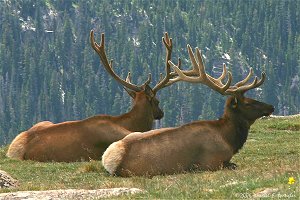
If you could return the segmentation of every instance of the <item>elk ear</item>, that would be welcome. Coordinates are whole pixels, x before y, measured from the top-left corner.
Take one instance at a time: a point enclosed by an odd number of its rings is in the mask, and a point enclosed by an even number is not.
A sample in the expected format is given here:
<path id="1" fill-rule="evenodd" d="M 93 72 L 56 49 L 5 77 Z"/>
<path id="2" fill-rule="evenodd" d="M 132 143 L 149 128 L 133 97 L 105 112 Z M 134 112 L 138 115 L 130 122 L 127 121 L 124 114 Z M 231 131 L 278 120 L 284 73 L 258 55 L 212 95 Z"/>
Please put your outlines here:
<path id="1" fill-rule="evenodd" d="M 123 87 L 128 94 L 134 99 L 135 99 L 136 95 L 135 91 L 133 91 L 125 87 Z"/>
<path id="2" fill-rule="evenodd" d="M 231 103 L 232 108 L 236 109 L 238 105 L 238 101 L 237 97 L 234 97 Z"/>
<path id="3" fill-rule="evenodd" d="M 154 92 L 149 85 L 146 84 L 144 87 L 144 90 L 147 96 L 149 96 L 151 99 L 155 97 L 155 93 Z"/>

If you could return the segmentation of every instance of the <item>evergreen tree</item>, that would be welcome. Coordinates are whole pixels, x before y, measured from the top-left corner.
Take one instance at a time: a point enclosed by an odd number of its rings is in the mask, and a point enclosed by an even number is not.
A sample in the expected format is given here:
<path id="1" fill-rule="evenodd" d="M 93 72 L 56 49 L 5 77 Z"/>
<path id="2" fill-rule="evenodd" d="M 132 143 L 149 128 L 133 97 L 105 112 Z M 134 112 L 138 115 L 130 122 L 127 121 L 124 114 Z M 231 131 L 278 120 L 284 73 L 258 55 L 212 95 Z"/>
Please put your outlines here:
<path id="1" fill-rule="evenodd" d="M 132 72 L 132 83 L 141 84 L 147 77 L 147 73 L 152 73 L 151 87 L 158 82 L 159 74 L 164 71 L 165 61 L 165 48 L 161 41 L 164 32 L 168 32 L 173 39 L 172 61 L 176 64 L 178 55 L 182 58 L 182 69 L 192 68 L 185 46 L 189 43 L 193 48 L 197 46 L 202 50 L 207 68 L 206 71 L 214 77 L 218 75 L 215 70 L 224 62 L 228 63 L 229 70 L 233 73 L 234 81 L 241 80 L 250 66 L 254 68 L 255 74 L 259 75 L 263 70 L 267 73 L 267 79 L 260 89 L 248 93 L 255 94 L 257 98 L 272 104 L 276 107 L 275 114 L 294 114 L 300 112 L 299 76 L 300 72 L 300 25 L 299 1 L 254 1 L 244 2 L 232 0 L 224 1 L 181 1 L 177 0 L 157 1 L 123 1 L 69 0 L 71 1 L 53 0 L 42 1 L 31 0 L 23 1 L 1 1 L 0 6 L 0 129 L 0 143 L 11 139 L 21 131 L 30 127 L 38 121 L 48 120 L 56 122 L 86 118 L 98 114 L 122 114 L 130 109 L 131 99 L 124 90 L 102 67 L 98 56 L 89 45 L 89 31 L 94 28 L 99 43 L 101 32 L 105 33 L 105 45 L 108 58 L 114 58 L 114 70 L 120 77 L 125 78 L 129 70 Z M 159 92 L 160 105 L 166 114 L 157 127 L 174 126 L 201 118 L 210 119 L 220 116 L 223 112 L 224 98 L 207 87 L 185 83 L 177 83 Z M 227 59 L 221 58 L 226 54 L 231 56 Z"/>

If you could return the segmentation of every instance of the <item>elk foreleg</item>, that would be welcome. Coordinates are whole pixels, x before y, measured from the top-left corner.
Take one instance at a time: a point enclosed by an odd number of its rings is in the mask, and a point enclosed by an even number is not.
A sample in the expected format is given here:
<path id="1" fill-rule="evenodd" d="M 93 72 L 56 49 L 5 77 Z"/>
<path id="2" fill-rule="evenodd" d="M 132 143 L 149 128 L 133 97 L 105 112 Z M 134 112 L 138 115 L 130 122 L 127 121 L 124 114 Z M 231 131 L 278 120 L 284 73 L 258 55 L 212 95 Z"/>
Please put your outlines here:
<path id="1" fill-rule="evenodd" d="M 236 164 L 229 161 L 225 161 L 224 163 L 223 161 L 223 165 L 222 168 L 225 169 L 233 170 L 237 169 L 237 165 Z"/>

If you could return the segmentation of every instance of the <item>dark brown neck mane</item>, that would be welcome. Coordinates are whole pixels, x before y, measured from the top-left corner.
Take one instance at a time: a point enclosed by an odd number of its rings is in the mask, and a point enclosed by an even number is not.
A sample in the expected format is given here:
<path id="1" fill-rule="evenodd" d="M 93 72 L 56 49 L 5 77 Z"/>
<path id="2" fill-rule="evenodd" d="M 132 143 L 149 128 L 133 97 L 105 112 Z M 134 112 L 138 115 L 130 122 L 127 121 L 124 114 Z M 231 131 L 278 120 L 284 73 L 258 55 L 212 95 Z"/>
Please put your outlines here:
<path id="1" fill-rule="evenodd" d="M 233 110 L 229 107 L 230 106 L 226 104 L 224 113 L 220 121 L 224 121 L 222 122 L 229 128 L 226 132 L 225 130 L 224 133 L 225 137 L 234 150 L 234 153 L 237 153 L 243 146 L 247 139 L 250 127 L 252 123 L 250 121 L 243 117 L 243 115 L 237 111 Z"/>
<path id="2" fill-rule="evenodd" d="M 132 131 L 133 132 L 143 132 L 151 130 L 153 124 L 153 120 L 154 120 L 152 111 L 151 106 L 149 102 L 141 102 L 144 100 L 140 100 L 136 99 L 134 104 L 132 108 L 129 112 L 122 115 L 116 117 L 116 123 L 117 123 L 128 130 Z"/>

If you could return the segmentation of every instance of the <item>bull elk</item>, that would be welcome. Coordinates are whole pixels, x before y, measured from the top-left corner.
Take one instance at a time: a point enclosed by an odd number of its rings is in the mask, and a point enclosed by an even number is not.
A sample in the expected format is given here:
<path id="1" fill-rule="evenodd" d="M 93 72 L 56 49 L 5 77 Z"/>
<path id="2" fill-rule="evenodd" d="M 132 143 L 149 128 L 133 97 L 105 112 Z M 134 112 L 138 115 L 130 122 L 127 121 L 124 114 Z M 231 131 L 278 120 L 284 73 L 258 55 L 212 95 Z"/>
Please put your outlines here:
<path id="1" fill-rule="evenodd" d="M 166 48 L 166 73 L 165 77 L 161 76 L 160 80 L 153 89 L 149 85 L 151 78 L 150 73 L 148 79 L 143 85 L 136 85 L 131 83 L 130 72 L 125 80 L 121 79 L 113 70 L 112 61 L 108 61 L 105 51 L 104 40 L 104 34 L 101 35 L 101 40 L 100 45 L 95 42 L 93 29 L 90 34 L 91 45 L 98 54 L 103 65 L 106 70 L 117 82 L 121 84 L 124 88 L 134 100 L 133 107 L 128 113 L 118 116 L 100 115 L 77 121 L 69 121 L 56 124 L 47 121 L 38 123 L 28 130 L 21 133 L 13 140 L 8 149 L 7 156 L 14 159 L 27 160 L 27 159 L 45 162 L 48 161 L 57 161 L 68 162 L 92 159 L 101 159 L 101 156 L 105 150 L 111 143 L 121 139 L 128 134 L 135 131 L 146 131 L 151 130 L 154 119 L 161 119 L 164 115 L 163 111 L 159 108 L 159 102 L 156 97 L 156 93 L 161 89 L 171 84 L 168 79 L 175 77 L 171 72 L 169 61 L 171 57 L 172 47 L 172 40 L 166 32 L 163 38 L 163 42 Z"/>
<path id="2" fill-rule="evenodd" d="M 249 129 L 256 119 L 269 115 L 274 111 L 274 107 L 270 105 L 248 98 L 244 97 L 244 93 L 249 90 L 260 86 L 265 81 L 265 74 L 263 71 L 261 79 L 255 78 L 252 83 L 248 83 L 253 73 L 252 68 L 248 76 L 243 80 L 231 86 L 232 75 L 226 71 L 226 67 L 224 64 L 222 75 L 218 78 L 214 78 L 205 73 L 205 67 L 202 60 L 201 52 L 196 47 L 196 58 L 190 46 L 188 44 L 188 52 L 194 69 L 190 71 L 182 71 L 170 61 L 169 62 L 179 77 L 169 81 L 174 81 L 183 80 L 188 82 L 204 84 L 223 95 L 229 95 L 225 105 L 225 110 L 223 116 L 219 120 L 209 121 L 197 121 L 175 128 L 168 128 L 152 130 L 145 133 L 138 132 L 132 133 L 121 140 L 111 144 L 102 156 L 102 162 L 104 167 L 110 174 L 120 176 L 149 176 L 179 173 L 184 171 L 197 170 L 216 170 L 223 167 L 234 168 L 236 165 L 230 162 L 231 158 L 241 149 L 247 138 Z M 227 75 L 228 79 L 225 85 L 222 82 Z"/>

